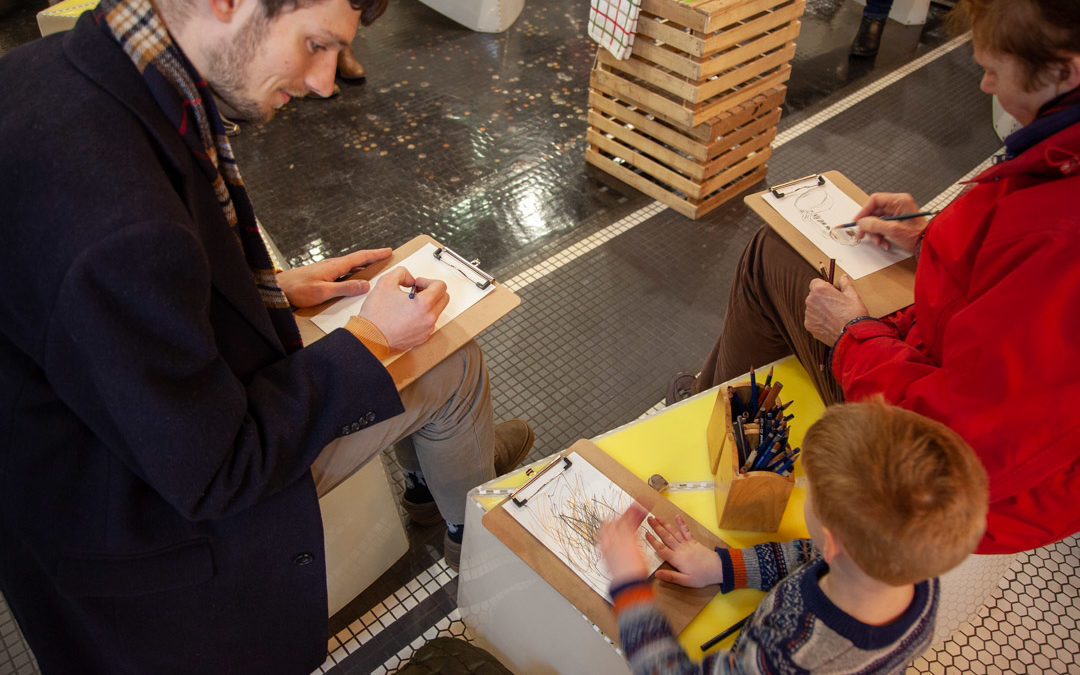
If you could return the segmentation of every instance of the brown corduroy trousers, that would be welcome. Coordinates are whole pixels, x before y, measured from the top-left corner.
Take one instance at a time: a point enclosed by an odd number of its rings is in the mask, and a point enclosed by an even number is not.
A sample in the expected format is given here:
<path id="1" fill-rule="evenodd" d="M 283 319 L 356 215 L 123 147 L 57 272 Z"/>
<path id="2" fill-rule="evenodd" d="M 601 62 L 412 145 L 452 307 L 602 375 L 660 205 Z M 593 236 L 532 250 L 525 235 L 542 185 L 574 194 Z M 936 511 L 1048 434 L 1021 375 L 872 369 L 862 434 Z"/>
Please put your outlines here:
<path id="1" fill-rule="evenodd" d="M 794 353 L 809 375 L 826 405 L 843 401 L 842 391 L 832 374 L 825 367 L 829 347 L 813 337 L 804 327 L 805 303 L 811 279 L 820 278 L 820 273 L 769 227 L 763 226 L 750 240 L 739 263 L 731 289 L 721 334 L 706 359 L 693 387 L 694 394 L 747 373 L 752 365 L 756 368 Z"/>

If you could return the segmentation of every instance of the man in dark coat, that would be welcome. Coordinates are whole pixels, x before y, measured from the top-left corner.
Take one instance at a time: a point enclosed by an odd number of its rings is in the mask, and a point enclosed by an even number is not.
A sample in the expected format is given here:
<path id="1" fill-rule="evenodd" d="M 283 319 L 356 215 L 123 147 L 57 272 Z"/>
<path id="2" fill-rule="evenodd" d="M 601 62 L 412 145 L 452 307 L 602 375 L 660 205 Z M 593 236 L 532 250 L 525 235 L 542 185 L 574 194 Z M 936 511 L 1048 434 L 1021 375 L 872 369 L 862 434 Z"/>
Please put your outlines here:
<path id="1" fill-rule="evenodd" d="M 352 40 L 365 0 L 305 0 L 156 0 L 104 0 L 66 35 L 46 38 L 0 58 L 0 87 L 11 102 L 0 113 L 0 245 L 8 256 L 0 276 L 0 586 L 45 673 L 310 672 L 324 660 L 327 608 L 322 528 L 317 497 L 393 442 L 406 439 L 402 462 L 411 479 L 410 505 L 462 524 L 465 491 L 521 460 L 532 440 L 527 425 L 518 422 L 495 443 L 485 366 L 474 343 L 450 357 L 400 394 L 376 355 L 424 342 L 447 300 L 445 285 L 398 269 L 374 287 L 359 317 L 308 347 L 302 346 L 288 308 L 370 291 L 366 282 L 333 283 L 342 272 L 389 256 L 389 249 L 368 250 L 275 276 L 209 91 L 263 119 L 294 95 L 332 88 L 337 52 Z M 416 286 L 415 299 L 398 291 L 398 285 Z"/>

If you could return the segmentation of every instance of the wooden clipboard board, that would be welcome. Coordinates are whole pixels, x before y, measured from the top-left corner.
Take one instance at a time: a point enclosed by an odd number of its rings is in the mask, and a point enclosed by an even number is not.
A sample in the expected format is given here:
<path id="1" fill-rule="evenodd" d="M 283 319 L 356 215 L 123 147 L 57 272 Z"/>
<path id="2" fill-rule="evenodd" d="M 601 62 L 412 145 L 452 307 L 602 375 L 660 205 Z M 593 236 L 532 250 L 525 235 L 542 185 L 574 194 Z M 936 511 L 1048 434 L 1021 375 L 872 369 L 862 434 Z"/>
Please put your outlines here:
<path id="1" fill-rule="evenodd" d="M 619 642 L 617 624 L 610 604 L 579 577 L 550 550 L 536 539 L 503 508 L 509 497 L 483 516 L 482 524 L 615 642 Z M 696 539 L 710 547 L 728 547 L 722 540 L 672 503 L 597 446 L 587 440 L 580 440 L 559 454 L 563 456 L 575 452 L 618 485 L 653 514 L 673 524 L 676 515 L 682 516 Z M 657 606 L 666 617 L 676 633 L 680 633 L 719 591 L 718 585 L 695 589 L 655 580 Z"/>
<path id="2" fill-rule="evenodd" d="M 475 304 L 432 334 L 426 342 L 406 352 L 386 366 L 399 391 L 403 389 L 492 324 L 520 304 L 521 298 L 498 282 L 493 282 L 495 288 Z M 427 244 L 443 246 L 428 235 L 419 235 L 395 250 L 389 258 L 362 269 L 351 277 L 357 279 L 370 279 L 384 270 L 394 266 Z M 340 299 L 336 299 L 318 306 L 298 310 L 293 313 L 305 344 L 310 344 L 326 334 L 310 319 Z"/>
<path id="3" fill-rule="evenodd" d="M 912 304 L 916 264 L 915 257 L 911 257 L 854 281 L 854 285 L 871 316 L 881 317 Z M 744 202 L 816 269 L 828 268 L 830 259 L 817 248 L 812 242 L 765 201 L 764 196 L 769 190 L 745 196 Z M 864 204 L 870 197 L 838 171 L 827 171 L 822 174 L 860 205 Z M 837 279 L 843 270 L 838 265 L 836 269 Z"/>

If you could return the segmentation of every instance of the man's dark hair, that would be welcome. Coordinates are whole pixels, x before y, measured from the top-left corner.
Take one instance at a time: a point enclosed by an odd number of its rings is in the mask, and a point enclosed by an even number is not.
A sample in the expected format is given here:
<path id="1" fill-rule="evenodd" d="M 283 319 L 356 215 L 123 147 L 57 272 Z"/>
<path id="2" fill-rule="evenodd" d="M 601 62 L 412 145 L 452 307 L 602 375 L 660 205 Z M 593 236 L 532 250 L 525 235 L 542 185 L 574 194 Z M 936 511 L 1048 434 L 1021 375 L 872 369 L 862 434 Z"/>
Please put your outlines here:
<path id="1" fill-rule="evenodd" d="M 329 0 L 261 0 L 267 19 L 272 19 L 284 12 L 291 11 Z M 361 24 L 365 26 L 369 25 L 382 15 L 388 5 L 388 0 L 349 0 L 350 5 L 356 10 L 361 11 Z"/>

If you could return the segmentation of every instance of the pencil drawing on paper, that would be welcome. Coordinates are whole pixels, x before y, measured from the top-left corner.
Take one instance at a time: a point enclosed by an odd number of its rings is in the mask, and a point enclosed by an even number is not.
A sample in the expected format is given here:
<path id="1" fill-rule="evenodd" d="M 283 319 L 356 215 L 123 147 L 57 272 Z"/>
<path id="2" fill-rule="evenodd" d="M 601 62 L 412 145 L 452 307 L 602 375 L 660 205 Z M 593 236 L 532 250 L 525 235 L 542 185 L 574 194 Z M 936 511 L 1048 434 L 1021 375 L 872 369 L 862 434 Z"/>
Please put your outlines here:
<path id="1" fill-rule="evenodd" d="M 860 209 L 860 205 L 826 177 L 820 184 L 792 188 L 778 197 L 771 191 L 764 194 L 763 199 L 827 258 L 834 259 L 839 267 L 853 279 L 859 279 L 911 255 L 895 247 L 887 252 L 866 240 L 856 240 L 856 228 L 835 229 L 835 226 L 851 221 Z"/>
<path id="2" fill-rule="evenodd" d="M 600 526 L 605 522 L 621 515 L 634 500 L 625 491 L 573 452 L 571 456 L 571 467 L 554 478 L 522 507 L 507 506 L 508 510 L 522 525 L 591 587 L 606 599 L 610 584 L 610 575 L 602 560 L 597 538 Z M 652 571 L 662 563 L 644 540 L 645 524 L 639 530 L 640 544 Z"/>
<path id="3" fill-rule="evenodd" d="M 822 184 L 798 192 L 794 204 L 807 228 L 814 230 L 823 236 L 844 245 L 853 246 L 858 244 L 854 231 L 850 229 L 837 230 L 832 227 L 839 223 L 830 218 L 826 218 L 826 214 L 832 214 L 834 207 L 834 201 L 826 185 Z"/>

